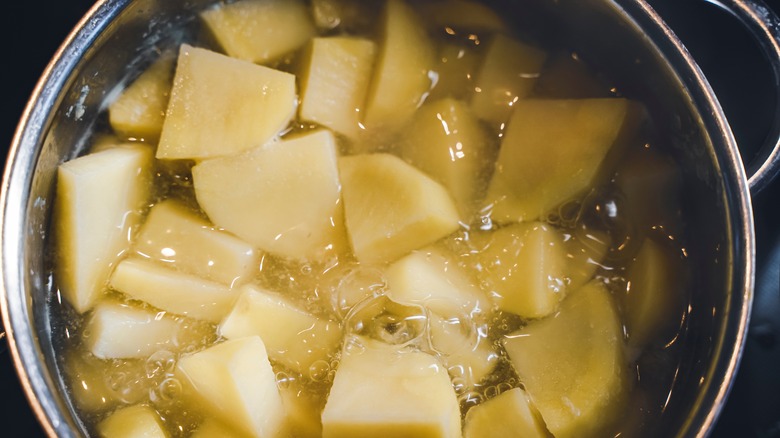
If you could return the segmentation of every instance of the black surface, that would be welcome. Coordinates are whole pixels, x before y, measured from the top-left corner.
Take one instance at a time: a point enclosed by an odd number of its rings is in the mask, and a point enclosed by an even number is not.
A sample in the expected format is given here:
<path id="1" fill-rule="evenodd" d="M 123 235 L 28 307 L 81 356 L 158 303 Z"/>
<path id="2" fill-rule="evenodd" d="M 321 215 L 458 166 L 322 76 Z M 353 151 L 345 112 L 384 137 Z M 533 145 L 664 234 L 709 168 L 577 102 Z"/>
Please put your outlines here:
<path id="1" fill-rule="evenodd" d="M 766 137 L 773 115 L 774 101 L 773 81 L 769 69 L 747 33 L 728 15 L 702 0 L 649 0 L 685 43 L 710 81 L 721 102 L 745 157 L 751 157 L 757 145 Z M 749 333 L 749 340 L 735 385 L 713 435 L 717 437 L 780 437 L 780 302 L 780 201 L 780 181 L 776 181 L 766 192 L 754 198 L 754 204 L 758 245 L 758 272 L 756 303 Z M 25 104 L 43 70 L 61 43 L 93 2 L 84 0 L 29 0 L 8 2 L 3 13 L 2 92 L 2 113 L 0 131 L 0 146 L 7 148 Z M 0 423 L 3 427 L 1 436 L 35 437 L 43 435 L 25 399 L 7 351 L 0 354 Z M 766 3 L 780 12 L 780 0 L 773 0 Z"/>

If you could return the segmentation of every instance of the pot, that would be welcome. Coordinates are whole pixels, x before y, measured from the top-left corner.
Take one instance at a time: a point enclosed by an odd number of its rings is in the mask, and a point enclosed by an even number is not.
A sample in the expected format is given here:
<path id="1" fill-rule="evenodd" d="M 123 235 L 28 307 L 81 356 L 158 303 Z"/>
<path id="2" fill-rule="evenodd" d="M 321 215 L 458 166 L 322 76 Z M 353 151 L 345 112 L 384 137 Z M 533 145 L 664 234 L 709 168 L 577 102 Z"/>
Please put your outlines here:
<path id="1" fill-rule="evenodd" d="M 642 0 L 526 0 L 517 23 L 571 48 L 613 75 L 623 92 L 644 101 L 675 155 L 684 166 L 689 228 L 695 282 L 687 318 L 688 330 L 682 363 L 662 418 L 654 427 L 654 435 L 701 436 L 711 431 L 728 394 L 740 359 L 750 314 L 755 272 L 755 243 L 750 196 L 767 185 L 780 168 L 778 145 L 780 122 L 773 128 L 769 141 L 755 161 L 743 166 L 735 140 L 715 95 L 693 59 L 661 18 Z M 69 402 L 55 352 L 57 319 L 52 317 L 52 306 L 60 299 L 53 288 L 47 251 L 56 166 L 86 150 L 88 137 L 103 121 L 100 116 L 106 97 L 158 54 L 161 48 L 171 47 L 191 35 L 196 12 L 212 1 L 162 2 L 151 0 L 106 0 L 97 3 L 68 38 L 43 75 L 30 100 L 14 138 L 4 177 L 0 222 L 2 249 L 2 303 L 3 319 L 15 365 L 35 413 L 49 436 L 84 436 L 85 430 Z M 780 76 L 780 20 L 757 0 L 726 0 L 719 2 L 756 35 L 773 66 L 776 77 Z M 538 24 L 556 22 L 554 28 Z M 543 17 L 524 22 L 524 17 Z"/>

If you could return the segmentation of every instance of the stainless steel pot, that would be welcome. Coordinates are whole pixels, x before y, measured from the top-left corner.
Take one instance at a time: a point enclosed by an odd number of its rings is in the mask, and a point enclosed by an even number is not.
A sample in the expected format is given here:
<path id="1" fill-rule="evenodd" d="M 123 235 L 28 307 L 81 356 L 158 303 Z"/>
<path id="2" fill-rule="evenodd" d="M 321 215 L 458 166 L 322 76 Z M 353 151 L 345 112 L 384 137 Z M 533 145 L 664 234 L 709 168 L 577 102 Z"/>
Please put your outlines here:
<path id="1" fill-rule="evenodd" d="M 704 76 L 677 37 L 643 0 L 502 0 L 501 7 L 523 2 L 524 12 L 516 14 L 518 23 L 525 17 L 549 17 L 555 28 L 537 26 L 548 20 L 533 19 L 523 25 L 557 40 L 611 72 L 625 94 L 644 100 L 685 171 L 688 228 L 695 279 L 683 360 L 663 415 L 653 430 L 661 436 L 702 436 L 711 431 L 726 398 L 739 362 L 749 319 L 755 274 L 754 257 L 755 242 L 750 194 L 766 186 L 780 168 L 780 117 L 758 159 L 745 170 L 727 120 Z M 192 36 L 195 13 L 210 1 L 103 0 L 97 3 L 58 51 L 34 91 L 14 138 L 3 179 L 0 222 L 3 320 L 18 373 L 35 412 L 49 436 L 69 437 L 86 434 L 69 401 L 55 355 L 56 318 L 52 318 L 52 307 L 60 299 L 52 285 L 48 236 L 55 172 L 58 164 L 81 153 L 90 134 L 105 121 L 99 117 L 107 96 L 163 49 Z M 758 0 L 711 0 L 730 11 L 757 37 L 780 82 L 780 20 Z M 774 91 L 780 94 L 780 83 Z"/>

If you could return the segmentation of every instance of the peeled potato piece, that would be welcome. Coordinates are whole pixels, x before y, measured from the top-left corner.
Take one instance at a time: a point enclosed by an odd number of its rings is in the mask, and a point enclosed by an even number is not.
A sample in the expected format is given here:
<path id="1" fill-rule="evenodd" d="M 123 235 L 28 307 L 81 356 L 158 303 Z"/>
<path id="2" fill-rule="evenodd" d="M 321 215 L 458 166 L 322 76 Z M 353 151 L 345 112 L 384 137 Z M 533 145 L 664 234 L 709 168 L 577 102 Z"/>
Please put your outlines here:
<path id="1" fill-rule="evenodd" d="M 63 297 L 80 313 L 88 311 L 103 293 L 113 264 L 122 252 L 126 251 L 130 245 L 128 234 L 141 217 L 140 212 L 149 201 L 153 152 L 148 146 L 137 144 L 127 144 L 77 158 L 62 164 L 58 169 L 55 214 L 55 232 L 57 236 L 57 281 Z"/>
<path id="2" fill-rule="evenodd" d="M 520 388 L 513 388 L 470 409 L 466 415 L 464 430 L 464 438 L 475 438 L 494 437 L 517 438 L 533 437 L 546 438 L 548 434 L 543 424 L 537 419 L 526 392 Z"/>
<path id="3" fill-rule="evenodd" d="M 506 336 L 503 342 L 512 364 L 531 399 L 543 418 L 548 430 L 556 437 L 597 436 L 602 427 L 609 425 L 622 407 L 622 401 L 626 391 L 629 369 L 625 360 L 622 328 L 610 294 L 602 282 L 593 280 L 565 299 L 559 312 L 544 319 L 529 322 L 525 327 Z"/>
<path id="4" fill-rule="evenodd" d="M 301 47 L 315 34 L 313 19 L 305 4 L 298 0 L 242 0 L 221 5 L 204 11 L 200 15 L 218 42 L 229 56 L 259 64 L 265 64 Z"/>
<path id="5" fill-rule="evenodd" d="M 145 358 L 161 348 L 171 348 L 177 327 L 177 322 L 169 316 L 160 315 L 158 311 L 143 309 L 111 301 L 103 301 L 96 306 L 85 328 L 90 333 L 86 340 L 87 347 L 94 356 L 104 359 Z"/>
<path id="6" fill-rule="evenodd" d="M 167 438 L 169 435 L 164 429 L 161 419 L 155 410 L 149 406 L 145 405 L 134 405 L 121 408 L 115 411 L 97 425 L 97 430 L 100 436 L 114 438 Z"/>
<path id="7" fill-rule="evenodd" d="M 430 93 L 429 99 L 450 98 L 468 100 L 474 91 L 476 76 L 484 52 L 483 46 L 474 44 L 470 39 L 468 43 L 446 42 L 442 43 L 439 48 L 435 70 L 437 74 L 437 80 Z"/>
<path id="8" fill-rule="evenodd" d="M 459 227 L 457 210 L 446 189 L 426 175 L 397 157 L 389 154 L 379 153 L 344 157 L 339 160 L 339 166 L 343 191 L 346 224 L 355 256 L 362 263 L 374 264 L 392 261 L 415 249 L 423 247 L 455 231 Z"/>
<path id="9" fill-rule="evenodd" d="M 279 133 L 293 117 L 296 107 L 295 77 L 291 74 L 257 65 L 204 49 L 181 44 L 171 95 L 156 155 L 160 159 L 202 159 L 230 155 L 265 144 Z"/>
<path id="10" fill-rule="evenodd" d="M 609 233 L 580 226 L 573 231 L 564 242 L 566 263 L 567 290 L 574 290 L 578 289 L 593 278 L 599 267 L 602 266 L 612 243 Z"/>
<path id="11" fill-rule="evenodd" d="M 312 394 L 310 390 L 306 388 L 300 379 L 288 379 L 289 380 L 279 383 L 279 389 L 285 411 L 286 424 L 291 436 L 295 438 L 318 438 L 322 437 L 322 428 L 321 413 L 324 406 L 324 397 Z"/>
<path id="12" fill-rule="evenodd" d="M 609 87 L 605 85 L 600 77 L 596 76 L 582 60 L 574 53 L 568 53 L 558 52 L 549 57 L 545 63 L 532 93 L 534 97 L 553 98 L 589 98 L 610 97 Z"/>
<path id="13" fill-rule="evenodd" d="M 213 223 L 266 251 L 285 257 L 300 260 L 317 259 L 330 252 L 337 251 L 345 246 L 340 186 L 335 139 L 330 131 L 320 130 L 297 137 L 272 143 L 240 155 L 204 161 L 193 167 L 193 184 L 198 202 Z"/>
<path id="14" fill-rule="evenodd" d="M 491 8 L 477 1 L 465 0 L 444 0 L 440 1 L 419 2 L 416 6 L 424 20 L 433 30 L 442 31 L 448 28 L 457 33 L 463 33 L 471 31 L 504 32 L 509 30 L 506 22 Z"/>
<path id="15" fill-rule="evenodd" d="M 457 388 L 463 390 L 473 387 L 481 382 L 495 369 L 499 359 L 499 354 L 492 344 L 479 329 L 471 318 L 451 318 L 445 319 L 431 312 L 428 321 L 430 346 L 433 352 L 447 368 L 453 380 L 453 385 Z"/>

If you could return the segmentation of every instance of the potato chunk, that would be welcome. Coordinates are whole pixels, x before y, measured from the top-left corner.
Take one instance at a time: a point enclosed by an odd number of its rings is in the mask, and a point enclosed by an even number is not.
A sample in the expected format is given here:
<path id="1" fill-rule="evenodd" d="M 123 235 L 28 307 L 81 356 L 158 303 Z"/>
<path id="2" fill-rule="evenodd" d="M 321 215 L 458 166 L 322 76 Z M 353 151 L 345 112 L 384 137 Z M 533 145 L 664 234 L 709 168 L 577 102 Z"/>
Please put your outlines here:
<path id="1" fill-rule="evenodd" d="M 140 219 L 141 210 L 149 201 L 153 152 L 148 146 L 127 144 L 77 158 L 62 164 L 58 169 L 55 214 L 57 248 L 57 281 L 63 297 L 80 313 L 87 312 L 103 293 L 113 264 L 119 255 L 129 247 L 128 233 Z"/>
<path id="2" fill-rule="evenodd" d="M 426 175 L 397 157 L 387 154 L 379 153 L 343 157 L 339 162 L 344 199 L 345 219 L 354 254 L 361 263 L 380 263 L 392 261 L 415 249 L 423 247 L 455 231 L 458 227 L 458 215 L 455 205 L 446 189 Z"/>
<path id="3" fill-rule="evenodd" d="M 112 301 L 103 301 L 95 307 L 85 329 L 90 333 L 86 340 L 87 348 L 95 356 L 102 359 L 145 358 L 161 348 L 169 347 L 172 343 L 177 327 L 176 321 L 167 316 L 161 315 L 156 311 L 138 308 Z"/>
<path id="4" fill-rule="evenodd" d="M 544 319 L 533 321 L 518 331 L 508 335 L 503 342 L 512 364 L 531 398 L 544 419 L 548 429 L 555 437 L 596 436 L 601 427 L 608 425 L 619 411 L 626 389 L 628 369 L 624 354 L 622 328 L 609 291 L 601 282 L 594 280 L 572 294 L 563 302 L 559 312 Z"/>
<path id="5" fill-rule="evenodd" d="M 264 250 L 280 256 L 299 260 L 316 259 L 346 246 L 337 158 L 335 139 L 329 131 L 321 130 L 294 138 L 269 144 L 244 154 L 201 162 L 192 169 L 195 193 L 201 207 L 215 224 Z"/>
<path id="6" fill-rule="evenodd" d="M 525 391 L 520 388 L 513 388 L 470 409 L 466 415 L 464 430 L 464 438 L 502 437 L 509 438 L 518 438 L 533 437 L 546 438 L 548 435 L 544 426 L 536 417 L 530 401 Z"/>
<path id="7" fill-rule="evenodd" d="M 242 0 L 231 3 L 222 4 L 201 13 L 201 17 L 218 42 L 229 56 L 259 64 L 265 64 L 301 47 L 314 35 L 315 29 L 311 15 L 302 1 L 296 0 Z"/>
<path id="8" fill-rule="evenodd" d="M 322 417 L 324 438 L 342 438 L 375 436 L 432 437 L 461 437 L 459 405 L 447 372 L 432 355 L 417 351 L 399 351 L 398 347 L 360 340 L 349 340 L 342 356 Z"/>
<path id="9" fill-rule="evenodd" d="M 238 339 L 229 340 L 188 356 L 183 357 L 178 361 L 176 373 L 186 385 L 186 389 L 195 399 L 205 412 L 216 417 L 242 432 L 254 437 L 271 437 L 282 436 L 284 425 L 284 407 L 277 387 L 275 375 L 267 356 L 265 347 L 261 339 L 255 335 Z"/>
<path id="10" fill-rule="evenodd" d="M 514 105 L 514 111 L 503 139 L 496 166 L 488 191 L 487 201 L 492 203 L 492 218 L 499 221 L 529 221 L 540 217 L 565 202 L 574 198 L 593 185 L 600 168 L 608 161 L 607 156 L 615 143 L 620 144 L 623 136 L 632 134 L 637 124 L 641 108 L 639 104 L 622 98 L 555 100 L 521 100 Z"/>
<path id="11" fill-rule="evenodd" d="M 295 113 L 296 105 L 295 77 L 290 74 L 229 57 L 204 49 L 182 44 L 180 50 L 170 99 L 156 155 L 158 159 L 201 159 L 235 154 L 242 151 L 265 144 L 278 134 L 288 123 Z"/>
<path id="12" fill-rule="evenodd" d="M 140 230 L 133 249 L 142 256 L 159 262 L 180 271 L 229 285 L 237 284 L 250 277 L 257 268 L 258 256 L 257 251 L 249 244 L 229 233 L 216 229 L 208 222 L 176 200 L 165 200 L 153 206 Z"/>
<path id="13" fill-rule="evenodd" d="M 416 6 L 427 24 L 435 30 L 442 32 L 446 27 L 457 33 L 463 33 L 473 31 L 504 32 L 509 30 L 507 23 L 493 10 L 488 6 L 477 1 L 467 0 L 439 0 L 435 1 L 420 2 Z"/>
<path id="14" fill-rule="evenodd" d="M 492 346 L 492 342 L 480 332 L 479 328 L 472 318 L 442 318 L 431 311 L 428 321 L 430 348 L 448 370 L 455 387 L 460 390 L 471 388 L 483 381 L 495 368 L 498 363 L 499 357 L 498 351 Z M 488 328 L 484 324 L 482 328 Z"/>
<path id="15" fill-rule="evenodd" d="M 448 97 L 468 101 L 473 94 L 477 72 L 481 62 L 484 50 L 482 45 L 476 45 L 469 39 L 467 43 L 453 42 L 446 41 L 440 45 L 435 69 L 437 73 L 437 80 L 430 93 L 429 99 L 438 99 Z"/>
<path id="16" fill-rule="evenodd" d="M 313 38 L 307 52 L 308 57 L 304 62 L 304 71 L 300 77 L 301 84 L 301 105 L 299 109 L 300 117 L 304 120 L 315 122 L 349 137 L 355 137 L 360 129 L 359 125 L 376 53 L 376 44 L 368 39 L 344 37 Z"/>
<path id="17" fill-rule="evenodd" d="M 145 405 L 134 405 L 121 408 L 115 411 L 97 425 L 97 430 L 100 436 L 114 438 L 167 438 L 169 435 L 164 429 L 161 419 L 155 410 L 149 406 Z"/>

